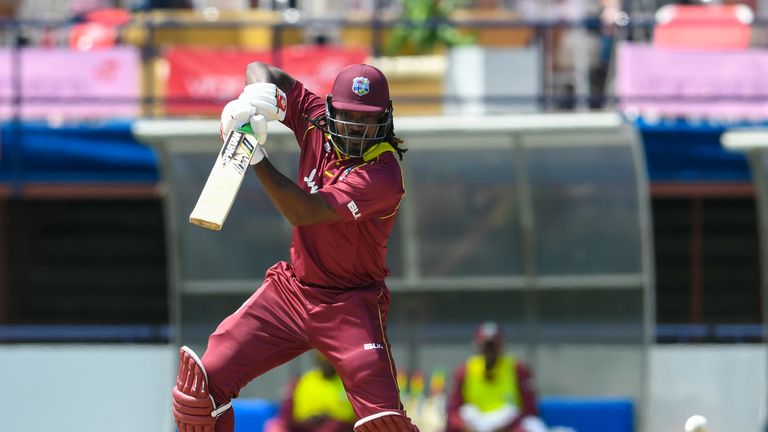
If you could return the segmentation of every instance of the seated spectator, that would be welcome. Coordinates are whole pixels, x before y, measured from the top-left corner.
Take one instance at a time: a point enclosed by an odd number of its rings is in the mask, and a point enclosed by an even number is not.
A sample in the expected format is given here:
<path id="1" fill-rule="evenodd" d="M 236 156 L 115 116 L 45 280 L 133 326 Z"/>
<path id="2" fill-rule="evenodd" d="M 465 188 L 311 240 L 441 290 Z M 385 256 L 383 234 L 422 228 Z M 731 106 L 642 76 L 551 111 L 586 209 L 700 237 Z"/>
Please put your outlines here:
<path id="1" fill-rule="evenodd" d="M 266 432 L 352 432 L 356 417 L 352 407 L 348 400 L 340 377 L 327 359 L 315 350 L 315 359 L 317 366 L 303 374 L 293 385 L 281 404 L 277 417 L 271 420 L 266 427 Z"/>
<path id="2" fill-rule="evenodd" d="M 447 408 L 447 425 L 446 432 L 544 432 L 548 429 L 538 417 L 538 411 L 531 373 L 525 364 L 513 357 L 502 353 L 503 341 L 499 325 L 490 321 L 479 325 L 475 339 L 479 353 L 471 357 L 462 365 L 457 368 L 454 374 L 453 385 Z"/>

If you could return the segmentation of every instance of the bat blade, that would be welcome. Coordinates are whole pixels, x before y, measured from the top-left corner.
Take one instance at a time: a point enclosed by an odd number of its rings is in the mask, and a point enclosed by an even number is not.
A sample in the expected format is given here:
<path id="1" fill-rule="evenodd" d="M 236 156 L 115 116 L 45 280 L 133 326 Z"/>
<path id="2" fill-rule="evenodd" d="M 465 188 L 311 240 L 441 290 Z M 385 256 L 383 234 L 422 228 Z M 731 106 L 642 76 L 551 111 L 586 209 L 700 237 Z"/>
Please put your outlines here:
<path id="1" fill-rule="evenodd" d="M 257 141 L 253 136 L 246 133 L 242 130 L 232 130 L 224 142 L 196 204 L 189 217 L 190 223 L 209 229 L 218 231 L 222 228 L 236 197 L 249 166 Z"/>

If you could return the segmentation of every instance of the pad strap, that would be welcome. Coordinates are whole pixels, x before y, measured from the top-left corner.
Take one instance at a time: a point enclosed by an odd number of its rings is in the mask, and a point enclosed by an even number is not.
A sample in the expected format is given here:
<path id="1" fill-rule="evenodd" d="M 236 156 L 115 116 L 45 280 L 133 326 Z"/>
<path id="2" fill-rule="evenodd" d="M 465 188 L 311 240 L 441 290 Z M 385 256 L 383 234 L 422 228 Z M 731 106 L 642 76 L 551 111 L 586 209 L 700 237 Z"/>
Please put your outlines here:
<path id="1" fill-rule="evenodd" d="M 217 418 L 222 413 L 231 407 L 231 401 L 226 404 L 217 407 L 213 398 L 209 393 L 208 378 L 202 363 L 196 354 L 190 348 L 183 346 L 180 350 L 180 362 L 176 385 L 173 390 L 173 413 L 179 432 L 212 432 Z"/>

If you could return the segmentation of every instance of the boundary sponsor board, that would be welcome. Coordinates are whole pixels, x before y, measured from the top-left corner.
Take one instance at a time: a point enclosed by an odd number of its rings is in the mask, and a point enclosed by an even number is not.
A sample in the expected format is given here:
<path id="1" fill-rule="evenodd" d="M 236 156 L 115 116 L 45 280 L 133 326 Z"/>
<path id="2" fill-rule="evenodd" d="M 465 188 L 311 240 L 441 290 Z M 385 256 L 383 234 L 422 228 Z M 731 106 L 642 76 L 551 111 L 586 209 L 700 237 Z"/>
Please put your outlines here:
<path id="1" fill-rule="evenodd" d="M 107 50 L 77 51 L 64 48 L 24 48 L 19 51 L 18 63 L 14 63 L 14 56 L 11 48 L 0 48 L 0 94 L 0 118 L 9 118 L 15 114 L 14 99 L 20 97 L 21 116 L 25 118 L 70 119 L 136 117 L 139 113 L 140 77 L 140 54 L 135 47 L 123 46 Z"/>

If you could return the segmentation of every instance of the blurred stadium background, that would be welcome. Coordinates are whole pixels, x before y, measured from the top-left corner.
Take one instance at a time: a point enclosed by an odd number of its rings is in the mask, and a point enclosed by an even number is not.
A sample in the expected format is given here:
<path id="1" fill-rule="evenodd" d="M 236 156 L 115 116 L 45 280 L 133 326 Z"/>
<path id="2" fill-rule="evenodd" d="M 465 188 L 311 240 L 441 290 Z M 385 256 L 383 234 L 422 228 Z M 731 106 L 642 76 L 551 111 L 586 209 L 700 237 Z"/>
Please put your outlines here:
<path id="1" fill-rule="evenodd" d="M 508 349 L 533 367 L 545 421 L 582 432 L 676 432 L 691 414 L 707 415 L 712 432 L 765 432 L 768 412 L 768 189 L 765 127 L 768 123 L 768 1 L 532 0 L 297 0 L 0 0 L 0 390 L 2 431 L 171 431 L 170 395 L 180 343 L 204 351 L 207 335 L 254 290 L 268 265 L 287 256 L 291 230 L 249 176 L 222 232 L 208 232 L 185 222 L 218 147 L 218 115 L 222 106 L 242 90 L 244 65 L 255 59 L 275 63 L 323 95 L 342 65 L 365 61 L 380 67 L 390 78 L 398 131 L 410 148 L 403 164 L 408 188 L 390 250 L 392 305 L 389 328 L 406 398 L 412 401 L 429 395 L 429 378 L 446 376 L 471 353 L 474 326 L 489 318 L 503 324 Z M 312 364 L 305 355 L 259 378 L 242 391 L 238 432 L 256 431 L 289 380 Z M 275 127 L 270 136 L 270 158 L 287 173 L 296 171 L 296 148 L 285 128 Z"/>

